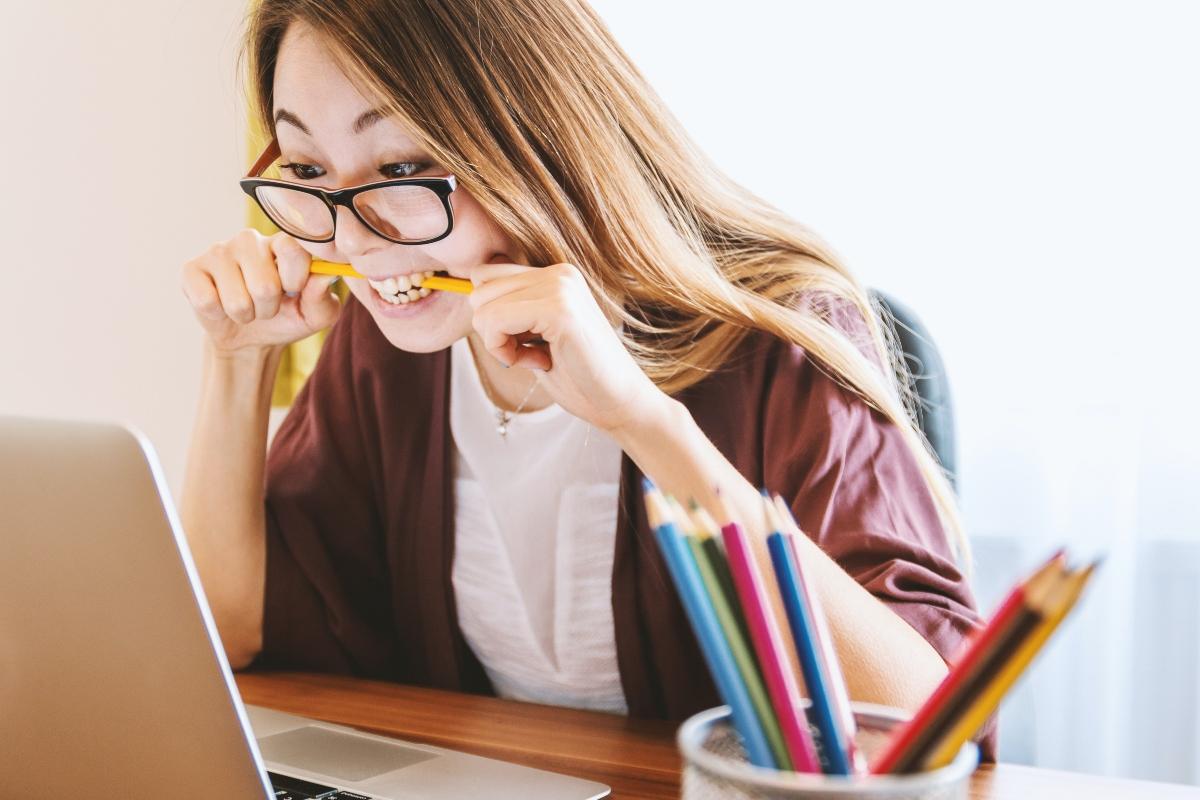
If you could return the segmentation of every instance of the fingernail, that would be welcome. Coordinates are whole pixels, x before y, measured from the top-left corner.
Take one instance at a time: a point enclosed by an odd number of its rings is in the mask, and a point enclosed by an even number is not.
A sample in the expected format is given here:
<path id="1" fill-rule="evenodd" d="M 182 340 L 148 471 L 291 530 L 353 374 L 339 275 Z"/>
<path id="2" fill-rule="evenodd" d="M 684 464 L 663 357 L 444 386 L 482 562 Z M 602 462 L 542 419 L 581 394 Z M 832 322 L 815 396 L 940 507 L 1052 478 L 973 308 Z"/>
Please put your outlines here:
<path id="1" fill-rule="evenodd" d="M 285 292 L 285 296 L 292 298 L 299 296 L 299 292 L 292 291 L 289 291 Z"/>

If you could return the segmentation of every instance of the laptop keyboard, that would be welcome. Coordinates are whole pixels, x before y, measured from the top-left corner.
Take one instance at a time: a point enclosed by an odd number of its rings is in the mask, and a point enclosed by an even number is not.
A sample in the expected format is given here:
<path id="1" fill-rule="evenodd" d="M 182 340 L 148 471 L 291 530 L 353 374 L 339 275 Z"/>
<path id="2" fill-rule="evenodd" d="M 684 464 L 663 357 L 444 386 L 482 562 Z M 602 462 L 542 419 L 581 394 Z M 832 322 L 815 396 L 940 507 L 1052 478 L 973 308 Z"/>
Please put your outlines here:
<path id="1" fill-rule="evenodd" d="M 356 792 L 341 790 L 309 781 L 268 771 L 268 776 L 274 790 L 274 797 L 278 800 L 372 800 L 372 798 Z"/>

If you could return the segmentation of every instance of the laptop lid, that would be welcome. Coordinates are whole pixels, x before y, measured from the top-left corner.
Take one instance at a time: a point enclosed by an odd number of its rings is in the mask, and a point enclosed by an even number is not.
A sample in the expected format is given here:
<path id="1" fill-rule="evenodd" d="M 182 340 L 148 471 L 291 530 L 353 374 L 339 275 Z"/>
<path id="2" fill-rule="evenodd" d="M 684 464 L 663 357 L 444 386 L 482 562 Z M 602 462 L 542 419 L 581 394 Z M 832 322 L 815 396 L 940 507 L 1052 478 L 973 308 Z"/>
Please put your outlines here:
<path id="1" fill-rule="evenodd" d="M 247 720 L 155 455 L 144 437 L 116 425 L 0 417 L 0 743 L 0 773 L 5 797 L 64 797 L 125 798 L 206 797 L 267 798 L 271 794 Z"/>

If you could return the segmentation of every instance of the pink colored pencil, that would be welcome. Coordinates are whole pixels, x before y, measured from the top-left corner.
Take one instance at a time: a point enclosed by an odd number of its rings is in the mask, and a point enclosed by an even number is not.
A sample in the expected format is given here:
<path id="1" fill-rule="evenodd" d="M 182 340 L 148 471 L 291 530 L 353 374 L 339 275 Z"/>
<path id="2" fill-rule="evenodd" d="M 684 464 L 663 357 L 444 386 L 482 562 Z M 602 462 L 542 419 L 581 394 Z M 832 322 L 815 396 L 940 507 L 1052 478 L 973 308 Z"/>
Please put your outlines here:
<path id="1" fill-rule="evenodd" d="M 761 574 L 745 533 L 737 523 L 731 522 L 721 529 L 734 583 L 741 601 L 752 640 L 793 766 L 799 772 L 822 773 L 813 739 L 802 710 L 801 696 L 796 679 L 786 659 L 782 634 L 769 604 Z"/>

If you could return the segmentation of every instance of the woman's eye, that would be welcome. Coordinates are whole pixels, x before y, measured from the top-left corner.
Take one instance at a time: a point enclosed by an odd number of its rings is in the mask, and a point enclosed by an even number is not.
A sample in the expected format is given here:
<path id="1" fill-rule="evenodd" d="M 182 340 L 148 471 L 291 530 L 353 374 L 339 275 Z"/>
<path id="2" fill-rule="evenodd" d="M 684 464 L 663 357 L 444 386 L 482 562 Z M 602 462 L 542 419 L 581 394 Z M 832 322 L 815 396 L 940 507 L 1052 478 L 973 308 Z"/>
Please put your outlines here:
<path id="1" fill-rule="evenodd" d="M 429 165 L 415 162 L 397 162 L 383 165 L 380 169 L 381 174 L 388 178 L 402 178 L 409 177 L 414 174 L 428 168 Z"/>
<path id="2" fill-rule="evenodd" d="M 312 180 L 320 177 L 325 174 L 322 169 L 314 165 L 295 163 L 289 163 L 281 165 L 280 170 L 289 171 L 294 177 L 300 180 Z"/>

